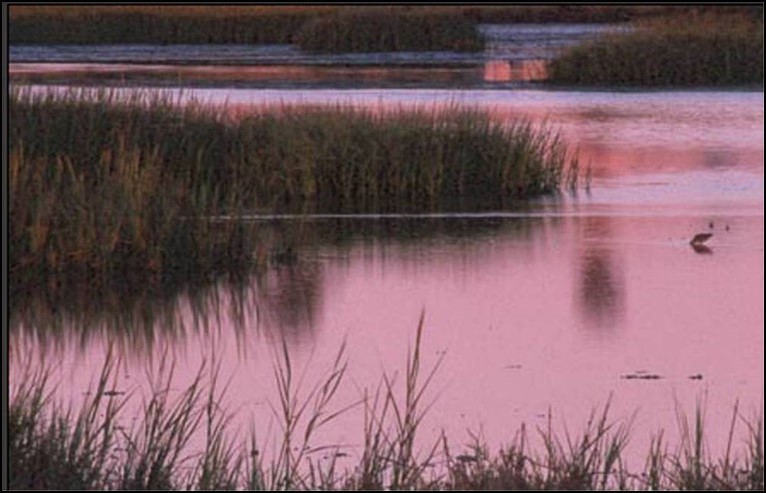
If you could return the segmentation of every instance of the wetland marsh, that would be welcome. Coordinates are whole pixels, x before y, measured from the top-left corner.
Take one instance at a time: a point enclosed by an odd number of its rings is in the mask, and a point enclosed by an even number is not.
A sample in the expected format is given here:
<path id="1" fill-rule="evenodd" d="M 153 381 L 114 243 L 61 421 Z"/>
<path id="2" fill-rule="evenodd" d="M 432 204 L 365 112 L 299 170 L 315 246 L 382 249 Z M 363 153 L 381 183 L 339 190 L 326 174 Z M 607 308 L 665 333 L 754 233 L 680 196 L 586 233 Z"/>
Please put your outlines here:
<path id="1" fill-rule="evenodd" d="M 412 488 L 505 487 L 715 487 L 762 488 L 763 330 L 763 91 L 751 89 L 618 90 L 535 85 L 521 68 L 605 29 L 497 26 L 482 53 L 444 53 L 444 64 L 396 64 L 410 54 L 355 54 L 350 64 L 327 54 L 308 55 L 281 48 L 230 48 L 230 77 L 208 63 L 220 52 L 200 47 L 144 49 L 160 57 L 137 66 L 141 50 L 116 46 L 79 50 L 64 46 L 11 46 L 11 243 L 10 382 L 20 423 L 33 423 L 35 404 L 29 374 L 49 367 L 51 399 L 78 407 L 99 394 L 101 408 L 128 396 L 116 425 L 143 434 L 140 422 L 162 407 L 156 396 L 181 400 L 167 423 L 187 413 L 212 426 L 169 445 L 214 462 L 179 461 L 166 469 L 199 488 L 212 484 L 288 488 L 386 486 Z M 98 478 L 84 486 L 183 486 L 170 478 L 142 476 L 140 458 L 158 458 L 135 437 L 134 455 L 120 478 Z M 316 395 L 305 416 L 322 416 L 307 449 L 299 438 L 308 427 L 285 409 L 308 398 L 310 388 Z M 226 425 L 229 439 L 211 449 L 217 415 L 211 409 L 232 411 Z M 713 233 L 703 250 L 688 245 L 697 233 Z M 291 443 L 283 442 L 292 419 L 299 421 Z M 568 434 L 597 436 L 565 446 Z M 584 477 L 570 470 L 590 456 Z M 204 397 L 212 380 L 227 390 Z M 506 56 L 517 39 L 524 58 Z M 374 448 L 375 436 L 393 448 Z M 267 78 L 247 74 L 270 68 Z"/>

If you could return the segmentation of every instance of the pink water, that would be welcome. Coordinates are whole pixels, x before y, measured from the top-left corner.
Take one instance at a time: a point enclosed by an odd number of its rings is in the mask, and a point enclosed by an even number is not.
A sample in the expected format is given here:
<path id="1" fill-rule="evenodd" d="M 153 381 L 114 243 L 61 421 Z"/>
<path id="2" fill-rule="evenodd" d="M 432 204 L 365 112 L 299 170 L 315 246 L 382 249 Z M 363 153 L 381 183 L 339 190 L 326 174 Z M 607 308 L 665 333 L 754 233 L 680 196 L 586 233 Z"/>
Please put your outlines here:
<path id="1" fill-rule="evenodd" d="M 297 265 L 279 267 L 252 290 L 250 302 L 233 303 L 223 287 L 216 306 L 202 314 L 209 330 L 189 330 L 199 322 L 185 297 L 171 303 L 171 317 L 185 322 L 186 331 L 167 330 L 168 319 L 157 321 L 149 336 L 91 328 L 86 338 L 66 329 L 58 344 L 42 344 L 29 328 L 15 331 L 11 340 L 11 378 L 28 357 L 58 362 L 59 392 L 77 399 L 99 372 L 108 345 L 115 342 L 126 362 L 119 376 L 119 388 L 143 392 L 146 368 L 158 365 L 166 347 L 178 365 L 174 389 L 183 388 L 213 351 L 220 360 L 222 380 L 231 379 L 226 402 L 236 414 L 235 426 L 246 432 L 253 424 L 261 436 L 278 429 L 270 404 L 277 405 L 272 363 L 284 335 L 295 367 L 306 368 L 306 391 L 325 374 L 344 340 L 350 365 L 334 408 L 358 401 L 364 388 L 374 389 L 384 372 L 404 371 L 408 345 L 412 343 L 420 314 L 424 312 L 423 363 L 427 370 L 444 357 L 426 395 L 436 400 L 422 428 L 424 441 L 436 438 L 443 428 L 454 444 L 469 442 L 467 430 L 480 431 L 493 447 L 510 440 L 520 424 L 544 425 L 550 409 L 554 422 L 580 432 L 591 410 L 612 398 L 612 418 L 627 419 L 636 411 L 632 444 L 643 453 L 650 434 L 664 427 L 671 442 L 676 430 L 676 403 L 690 415 L 697 400 L 706 396 L 710 445 L 719 449 L 727 436 L 733 404 L 738 400 L 744 416 L 753 418 L 764 406 L 764 227 L 763 92 L 655 92 L 629 93 L 519 91 L 359 90 L 267 91 L 269 90 L 185 90 L 185 96 L 242 106 L 281 102 L 417 105 L 459 103 L 485 107 L 499 118 L 524 117 L 559 128 L 594 172 L 590 191 L 534 202 L 522 211 L 394 216 L 338 216 L 249 218 L 278 235 L 294 227 L 315 240 L 300 249 Z M 343 443 L 352 455 L 360 449 L 363 413 L 356 407 L 324 428 L 314 444 Z M 688 240 L 698 232 L 713 232 L 706 252 L 693 251 Z M 626 379 L 622 376 L 656 373 L 661 379 Z"/>

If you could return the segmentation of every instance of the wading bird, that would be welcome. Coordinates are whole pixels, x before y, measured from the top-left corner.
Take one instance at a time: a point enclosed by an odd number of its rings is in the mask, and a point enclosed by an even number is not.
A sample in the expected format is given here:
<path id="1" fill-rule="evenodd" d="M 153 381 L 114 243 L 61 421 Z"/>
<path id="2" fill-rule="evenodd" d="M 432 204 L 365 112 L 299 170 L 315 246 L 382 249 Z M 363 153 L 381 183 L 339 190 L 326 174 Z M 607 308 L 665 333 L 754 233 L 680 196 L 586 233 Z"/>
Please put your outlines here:
<path id="1" fill-rule="evenodd" d="M 699 233 L 694 236 L 690 242 L 691 246 L 700 246 L 713 236 L 713 234 L 711 233 Z"/>

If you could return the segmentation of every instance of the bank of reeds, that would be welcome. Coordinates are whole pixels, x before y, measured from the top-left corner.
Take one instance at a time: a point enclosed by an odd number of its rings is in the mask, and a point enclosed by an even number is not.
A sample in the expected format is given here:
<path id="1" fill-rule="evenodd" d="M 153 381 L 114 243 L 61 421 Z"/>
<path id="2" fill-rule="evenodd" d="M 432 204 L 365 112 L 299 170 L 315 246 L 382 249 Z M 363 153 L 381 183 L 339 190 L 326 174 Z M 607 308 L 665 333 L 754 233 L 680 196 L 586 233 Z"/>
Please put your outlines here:
<path id="1" fill-rule="evenodd" d="M 523 123 L 498 123 L 478 111 L 451 106 L 445 109 L 399 110 L 379 113 L 348 107 L 273 107 L 235 120 L 221 110 L 190 103 L 180 106 L 167 98 L 138 95 L 124 98 L 113 92 L 33 93 L 27 90 L 12 90 L 9 99 L 10 274 L 12 287 L 21 288 L 53 278 L 118 280 L 122 283 L 206 278 L 208 273 L 240 272 L 257 257 L 253 241 L 255 230 L 236 221 L 199 220 L 208 216 L 235 215 L 246 210 L 288 208 L 295 210 L 364 211 L 389 209 L 432 210 L 446 201 L 475 198 L 495 206 L 514 199 L 555 192 L 560 186 L 575 186 L 578 166 L 555 131 Z"/>
<path id="2" fill-rule="evenodd" d="M 752 18 L 762 18 L 762 7 L 662 6 L 430 6 L 347 7 L 339 6 L 168 6 L 12 6 L 9 10 L 9 42 L 13 44 L 111 44 L 115 43 L 196 44 L 225 43 L 252 44 L 297 43 L 301 48 L 328 51 L 451 50 L 478 50 L 483 46 L 474 29 L 478 23 L 619 22 L 673 14 L 688 16 L 698 12 L 743 12 Z"/>
<path id="3" fill-rule="evenodd" d="M 671 16 L 694 16 L 702 14 L 717 15 L 741 14 L 753 19 L 761 19 L 763 14 L 762 6 L 757 5 L 747 6 L 685 5 L 625 5 L 532 5 L 461 7 L 463 15 L 479 23 L 617 23 L 653 19 Z"/>
<path id="4" fill-rule="evenodd" d="M 311 389 L 302 389 L 285 344 L 273 360 L 278 399 L 271 406 L 283 432 L 270 449 L 253 433 L 248 442 L 235 441 L 230 415 L 222 407 L 226 389 L 219 389 L 217 365 L 203 366 L 185 390 L 172 389 L 173 366 L 165 357 L 151 380 L 153 384 L 136 422 L 125 411 L 131 397 L 116 386 L 115 374 L 120 364 L 108 354 L 101 375 L 77 411 L 52 398 L 50 369 L 32 369 L 12 379 L 8 429 L 9 483 L 10 489 L 136 489 L 361 490 L 517 490 L 670 490 L 763 490 L 763 435 L 762 416 L 753 422 L 745 420 L 735 405 L 727 448 L 722 458 L 709 455 L 702 406 L 697 408 L 692 423 L 679 411 L 680 442 L 673 450 L 664 443 L 661 433 L 652 440 L 643 471 L 631 471 L 626 467 L 625 453 L 631 433 L 630 423 L 611 420 L 608 405 L 592 415 L 578 436 L 554 433 L 549 416 L 548 425 L 531 434 L 523 425 L 509 445 L 493 454 L 480 438 L 465 450 L 454 451 L 446 436 L 426 447 L 417 436 L 429 406 L 427 389 L 439 363 L 424 374 L 421 359 L 423 317 L 408 356 L 401 389 L 394 376 L 385 375 L 376 392 L 364 391 L 359 402 L 338 407 L 333 400 L 348 371 L 343 346 L 327 374 Z M 364 412 L 363 445 L 351 467 L 341 468 L 337 459 L 349 455 L 342 446 L 313 443 L 318 430 L 352 412 Z M 746 427 L 744 447 L 735 450 L 735 428 Z M 321 461 L 317 452 L 331 456 Z M 532 444 L 536 434 L 542 446 Z"/>
<path id="5" fill-rule="evenodd" d="M 213 199 L 214 189 L 197 186 L 193 159 L 169 161 L 166 150 L 147 140 L 142 144 L 136 139 L 154 132 L 157 126 L 179 124 L 184 118 L 183 112 L 166 113 L 170 109 L 158 100 L 146 108 L 136 101 L 116 105 L 105 92 L 100 102 L 78 103 L 74 99 L 58 100 L 51 95 L 38 97 L 15 93 L 10 97 L 9 112 L 10 130 L 9 181 L 11 222 L 9 232 L 11 288 L 24 290 L 37 283 L 60 284 L 62 280 L 81 281 L 104 286 L 117 279 L 122 285 L 172 282 L 186 280 L 205 281 L 212 273 L 237 272 L 249 258 L 247 231 L 242 225 L 201 221 L 196 216 L 214 213 L 227 202 L 227 198 Z"/>
<path id="6" fill-rule="evenodd" d="M 758 20 L 740 15 L 720 15 L 676 16 L 637 23 L 631 33 L 608 34 L 596 40 L 569 49 L 548 65 L 549 81 L 554 84 L 596 86 L 758 86 L 763 87 L 763 24 L 762 15 Z"/>
<path id="7" fill-rule="evenodd" d="M 306 22 L 296 34 L 295 41 L 302 49 L 329 52 L 381 52 L 404 51 L 479 51 L 483 49 L 483 41 L 476 28 L 476 23 L 465 17 L 457 10 L 386 8 L 363 8 L 341 9 L 331 15 L 319 16 Z"/>
<path id="8" fill-rule="evenodd" d="M 304 49 L 338 52 L 352 51 L 435 50 L 481 50 L 482 44 L 473 21 L 463 16 L 461 9 L 413 9 L 398 7 L 351 8 L 329 7 L 269 7 L 265 6 L 191 7 L 160 6 L 142 7 L 14 7 L 10 9 L 9 39 L 12 44 L 90 44 L 137 43 L 178 44 L 282 44 L 293 43 Z"/>
<path id="9" fill-rule="evenodd" d="M 166 6 L 14 6 L 9 9 L 9 42 L 13 44 L 254 44 L 291 44 L 293 35 L 309 17 L 320 15 L 328 11 L 328 7 L 215 6 Z"/>

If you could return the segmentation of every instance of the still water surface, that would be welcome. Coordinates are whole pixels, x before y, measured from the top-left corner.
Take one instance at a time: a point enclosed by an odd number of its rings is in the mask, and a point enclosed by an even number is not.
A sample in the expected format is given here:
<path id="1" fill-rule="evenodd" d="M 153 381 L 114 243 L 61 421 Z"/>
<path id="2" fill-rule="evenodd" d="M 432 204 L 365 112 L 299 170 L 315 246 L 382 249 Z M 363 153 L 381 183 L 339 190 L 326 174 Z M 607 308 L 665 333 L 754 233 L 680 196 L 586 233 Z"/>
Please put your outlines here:
<path id="1" fill-rule="evenodd" d="M 526 90 L 305 90 L 200 89 L 184 91 L 184 96 L 240 109 L 278 102 L 339 103 L 378 107 L 461 103 L 483 107 L 502 120 L 524 117 L 559 129 L 593 171 L 591 190 L 530 202 L 514 210 L 394 215 L 255 216 L 244 218 L 276 244 L 294 246 L 297 258 L 274 266 L 267 274 L 237 287 L 224 284 L 164 299 L 120 300 L 99 299 L 84 316 L 42 302 L 12 317 L 12 377 L 29 358 L 56 362 L 59 393 L 77 397 L 97 375 L 108 346 L 113 345 L 124 359 L 118 387 L 141 394 L 147 369 L 172 356 L 177 363 L 175 390 L 190 382 L 203 360 L 214 352 L 221 364 L 221 379 L 231 380 L 226 401 L 244 432 L 253 421 L 260 433 L 275 426 L 271 404 L 277 403 L 272 374 L 274 356 L 284 337 L 296 367 L 306 368 L 305 388 L 311 387 L 329 368 L 341 344 L 346 341 L 350 365 L 336 407 L 358 401 L 364 388 L 375 388 L 384 372 L 401 371 L 421 313 L 425 313 L 423 363 L 427 369 L 443 358 L 428 395 L 436 400 L 422 428 L 427 438 L 436 438 L 443 428 L 455 443 L 468 439 L 467 430 L 481 431 L 492 446 L 509 441 L 520 424 L 545 425 L 549 410 L 574 433 L 580 430 L 591 410 L 612 397 L 612 417 L 627 418 L 636 410 L 634 445 L 644 450 L 649 433 L 664 427 L 674 437 L 676 402 L 688 412 L 706 395 L 711 444 L 719 447 L 725 438 L 735 400 L 749 417 L 763 409 L 764 359 L 764 229 L 763 92 L 589 92 Z M 326 427 L 317 445 L 342 442 L 352 454 L 361 443 L 362 413 L 353 410 Z M 692 250 L 688 240 L 698 232 L 713 232 L 707 249 Z M 37 328 L 41 320 L 60 323 L 55 334 Z M 624 378 L 638 375 L 657 375 L 656 379 Z"/>

